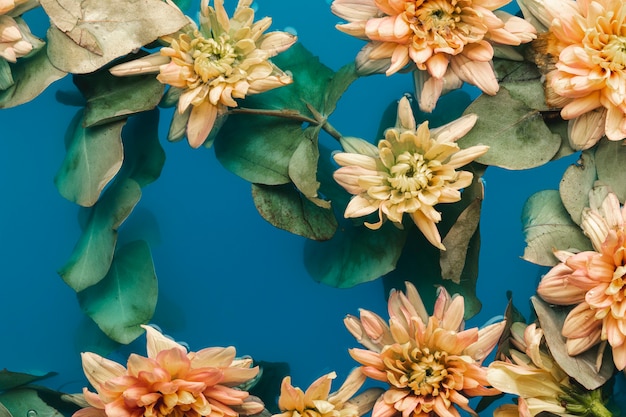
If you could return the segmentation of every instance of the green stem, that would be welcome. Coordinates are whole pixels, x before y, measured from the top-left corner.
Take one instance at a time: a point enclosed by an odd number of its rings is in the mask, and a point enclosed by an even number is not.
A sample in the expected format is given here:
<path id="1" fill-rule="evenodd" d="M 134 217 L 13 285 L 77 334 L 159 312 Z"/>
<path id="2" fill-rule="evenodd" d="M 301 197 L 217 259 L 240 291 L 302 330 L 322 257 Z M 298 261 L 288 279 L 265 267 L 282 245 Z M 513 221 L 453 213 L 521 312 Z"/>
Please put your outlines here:
<path id="1" fill-rule="evenodd" d="M 613 415 L 604 405 L 600 399 L 594 398 L 588 403 L 588 407 L 589 411 L 593 416 L 600 417 L 612 417 Z"/>

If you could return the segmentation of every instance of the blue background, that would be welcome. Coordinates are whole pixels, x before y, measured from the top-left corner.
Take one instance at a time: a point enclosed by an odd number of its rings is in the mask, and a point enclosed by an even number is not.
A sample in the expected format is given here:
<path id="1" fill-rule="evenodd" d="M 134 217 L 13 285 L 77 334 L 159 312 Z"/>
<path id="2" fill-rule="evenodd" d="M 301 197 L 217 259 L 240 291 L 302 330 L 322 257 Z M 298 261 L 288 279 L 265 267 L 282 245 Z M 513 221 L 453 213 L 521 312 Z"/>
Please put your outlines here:
<path id="1" fill-rule="evenodd" d="M 290 363 L 293 383 L 304 388 L 321 374 L 337 371 L 336 389 L 356 363 L 348 356 L 347 348 L 359 346 L 343 326 L 342 318 L 363 308 L 388 316 L 381 279 L 349 289 L 336 289 L 315 282 L 304 269 L 302 258 L 304 239 L 271 226 L 257 214 L 250 193 L 250 185 L 221 167 L 211 149 L 192 150 L 185 142 L 169 143 L 164 140 L 171 114 L 165 110 L 161 115 L 161 139 L 168 157 L 160 179 L 143 189 L 143 197 L 128 220 L 120 227 L 120 243 L 146 237 L 151 246 L 159 282 L 159 301 L 153 321 L 176 340 L 187 342 L 193 351 L 208 346 L 235 345 L 240 355 L 250 355 L 258 360 Z M 74 293 L 55 272 L 68 258 L 80 234 L 77 206 L 61 198 L 52 181 L 64 157 L 64 136 L 66 128 L 77 109 L 56 103 L 55 92 L 75 90 L 69 76 L 53 84 L 33 102 L 0 112 L 0 280 L 0 367 L 23 372 L 59 372 L 45 384 L 67 392 L 78 392 L 86 383 L 79 360 L 80 351 L 106 349 L 107 343 L 80 310 Z M 520 216 L 523 203 L 534 191 L 557 187 L 563 171 L 572 158 L 523 172 L 489 168 L 485 177 L 486 193 L 481 224 L 482 242 L 478 295 L 484 305 L 480 314 L 470 320 L 467 326 L 479 326 L 493 316 L 504 313 L 507 289 L 513 291 L 517 306 L 528 316 L 528 297 L 533 294 L 543 269 L 520 259 L 524 245 Z M 301 42 L 327 65 L 335 70 L 352 60 L 364 43 L 334 29 L 339 21 L 326 1 L 258 0 L 257 18 L 273 16 L 273 29 L 295 28 Z M 379 116 L 391 102 L 414 89 L 410 75 L 377 76 L 356 80 L 339 103 L 331 122 L 342 134 L 372 139 L 378 128 Z M 110 357 L 123 363 L 129 352 L 145 353 L 144 336 L 137 341 L 114 351 Z M 40 10 L 24 16 L 35 34 L 44 37 L 47 20 Z M 226 0 L 228 11 L 234 9 L 234 0 Z"/>

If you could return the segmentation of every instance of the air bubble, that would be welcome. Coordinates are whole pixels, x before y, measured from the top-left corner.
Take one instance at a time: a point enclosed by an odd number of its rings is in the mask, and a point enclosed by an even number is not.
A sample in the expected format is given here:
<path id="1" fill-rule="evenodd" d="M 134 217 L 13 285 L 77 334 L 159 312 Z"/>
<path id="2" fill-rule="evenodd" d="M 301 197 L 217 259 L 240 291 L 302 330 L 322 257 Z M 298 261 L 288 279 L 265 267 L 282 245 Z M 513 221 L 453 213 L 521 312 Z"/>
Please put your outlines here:
<path id="1" fill-rule="evenodd" d="M 33 409 L 27 410 L 26 417 L 36 417 L 38 416 L 38 412 L 35 410 Z"/>

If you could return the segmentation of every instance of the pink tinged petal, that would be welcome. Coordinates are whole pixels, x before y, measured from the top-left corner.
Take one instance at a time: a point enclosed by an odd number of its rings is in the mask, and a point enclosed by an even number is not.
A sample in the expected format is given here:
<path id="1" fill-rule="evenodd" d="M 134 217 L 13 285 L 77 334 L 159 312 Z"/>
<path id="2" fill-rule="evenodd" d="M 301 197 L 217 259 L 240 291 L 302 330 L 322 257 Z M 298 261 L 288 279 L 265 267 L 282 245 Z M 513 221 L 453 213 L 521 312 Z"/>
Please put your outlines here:
<path id="1" fill-rule="evenodd" d="M 193 107 L 188 122 L 186 132 L 189 144 L 193 148 L 198 148 L 205 142 L 213 127 L 218 113 L 218 105 L 214 105 L 205 100 L 199 105 Z"/>
<path id="2" fill-rule="evenodd" d="M 433 111 L 442 92 L 444 86 L 444 82 L 442 79 L 438 79 L 431 76 L 426 71 L 416 70 L 414 74 L 418 74 L 423 73 L 428 74 L 426 80 L 418 86 L 416 82 L 416 93 L 418 97 L 419 107 L 421 111 L 429 113 Z M 417 75 L 414 77 L 417 78 Z"/>
<path id="3" fill-rule="evenodd" d="M 347 218 L 355 218 L 364 216 L 372 213 L 378 210 L 380 205 L 380 200 L 372 201 L 363 197 L 356 195 L 351 199 L 346 208 L 344 215 Z"/>
<path id="4" fill-rule="evenodd" d="M 454 169 L 460 168 L 466 165 L 487 153 L 489 149 L 489 146 L 483 145 L 477 145 L 462 150 L 452 155 L 446 163 L 447 166 Z M 473 177 L 474 176 L 470 176 L 470 182 Z"/>
<path id="5" fill-rule="evenodd" d="M 442 319 L 448 306 L 450 302 L 450 295 L 444 287 L 441 286 L 437 288 L 437 299 L 436 299 L 433 311 L 433 316 L 440 320 Z"/>
<path id="6" fill-rule="evenodd" d="M 362 372 L 360 366 L 352 370 L 338 391 L 330 394 L 328 401 L 333 404 L 338 405 L 343 404 L 352 398 L 360 389 L 366 380 L 366 376 Z"/>
<path id="7" fill-rule="evenodd" d="M 175 347 L 170 349 L 160 351 L 155 358 L 162 369 L 166 370 L 167 373 L 172 376 L 172 379 L 179 377 L 184 376 L 190 368 L 191 364 L 186 354 L 185 350 L 178 347 Z"/>
<path id="8" fill-rule="evenodd" d="M 360 310 L 361 324 L 368 338 L 376 343 L 376 344 L 381 346 L 393 343 L 389 328 L 384 320 L 376 314 L 367 310 Z"/>
<path id="9" fill-rule="evenodd" d="M 561 111 L 561 116 L 567 120 L 579 117 L 583 114 L 591 111 L 598 108 L 602 106 L 600 99 L 600 90 L 594 91 L 587 95 L 583 97 L 577 98 L 569 102 Z"/>
<path id="10" fill-rule="evenodd" d="M 497 9 L 510 3 L 510 0 L 474 0 L 472 3 L 485 8 L 492 11 Z"/>
<path id="11" fill-rule="evenodd" d="M 237 405 L 242 404 L 244 399 L 248 397 L 248 392 L 220 385 L 215 385 L 205 389 L 202 393 L 207 397 L 216 400 L 224 404 L 229 405 Z"/>
<path id="12" fill-rule="evenodd" d="M 460 79 L 478 87 L 485 93 L 491 95 L 495 95 L 499 88 L 499 86 L 494 73 L 490 62 L 484 62 L 472 61 L 461 54 L 452 57 L 450 62 L 451 68 Z"/>
<path id="13" fill-rule="evenodd" d="M 600 108 L 583 114 L 573 119 L 569 120 L 568 125 L 568 137 L 570 146 L 575 150 L 585 150 L 590 148 L 596 144 L 605 134 L 605 129 L 606 109 Z"/>
<path id="14" fill-rule="evenodd" d="M 624 224 L 624 220 L 621 209 L 620 202 L 616 194 L 610 191 L 603 200 L 600 206 L 599 210 L 602 216 L 605 220 L 607 224 L 610 229 L 619 229 L 623 228 Z M 615 232 L 610 234 L 616 238 Z"/>
<path id="15" fill-rule="evenodd" d="M 195 368 L 209 367 L 224 368 L 231 365 L 236 355 L 236 351 L 234 347 L 230 346 L 231 347 L 216 347 L 206 348 L 196 352 L 192 352 L 188 355 L 191 361 L 192 367 Z"/>
<path id="16" fill-rule="evenodd" d="M 480 364 L 482 363 L 496 345 L 506 325 L 506 321 L 500 321 L 502 322 L 492 324 L 482 328 L 478 332 L 478 340 L 473 343 L 466 348 L 462 353 L 470 356 Z"/>
<path id="17" fill-rule="evenodd" d="M 431 136 L 440 143 L 449 142 L 455 142 L 469 132 L 475 124 L 478 118 L 477 114 L 470 113 L 444 125 L 434 129 L 431 129 Z"/>
<path id="18" fill-rule="evenodd" d="M 542 299 L 549 303 L 561 305 L 567 305 L 576 304 L 584 300 L 586 291 L 576 286 L 572 285 L 569 281 L 570 276 L 573 271 L 569 266 L 562 263 L 552 268 L 542 279 L 536 291 Z"/>
<path id="19" fill-rule="evenodd" d="M 280 396 L 278 400 L 278 405 L 281 411 L 293 410 L 299 410 L 301 413 L 304 409 L 304 392 L 299 388 L 291 386 L 291 376 L 286 376 L 283 380 L 281 386 L 281 391 Z"/>
<path id="20" fill-rule="evenodd" d="M 583 302 L 570 311 L 564 322 L 562 330 L 562 335 L 567 338 L 580 338 L 585 337 L 592 333 L 601 323 L 594 317 L 595 313 L 586 302 Z"/>
<path id="21" fill-rule="evenodd" d="M 348 350 L 351 357 L 362 365 L 376 368 L 380 369 L 384 369 L 384 364 L 379 354 L 375 352 L 368 350 L 356 348 L 353 348 Z"/>
<path id="22" fill-rule="evenodd" d="M 336 372 L 331 372 L 321 377 L 316 380 L 309 386 L 305 392 L 304 397 L 304 403 L 305 407 L 309 408 L 313 408 L 313 400 L 327 400 L 330 391 L 332 380 L 336 378 Z"/>
<path id="23" fill-rule="evenodd" d="M 223 378 L 219 383 L 226 386 L 236 386 L 251 380 L 257 376 L 259 372 L 259 366 L 247 368 L 236 368 L 230 367 L 223 369 Z"/>
<path id="24" fill-rule="evenodd" d="M 377 15 L 379 11 L 378 7 L 376 5 L 374 0 L 334 0 L 331 5 L 331 11 L 340 18 L 350 21 L 367 20 Z"/>
<path id="25" fill-rule="evenodd" d="M 391 57 L 391 66 L 387 69 L 386 74 L 388 76 L 393 74 L 397 72 L 403 68 L 409 63 L 408 48 L 404 45 L 397 45 L 395 48 Z"/>
<path id="26" fill-rule="evenodd" d="M 609 233 L 609 227 L 604 219 L 597 211 L 585 208 L 582 213 L 581 226 L 584 232 L 590 239 L 595 250 L 599 252 L 602 250 L 602 245 L 606 239 Z"/>
<path id="27" fill-rule="evenodd" d="M 430 243 L 434 246 L 441 250 L 445 250 L 445 246 L 442 244 L 441 237 L 437 228 L 434 222 L 423 214 L 422 211 L 419 210 L 414 212 L 410 213 L 410 215 L 414 222 Z"/>
<path id="28" fill-rule="evenodd" d="M 126 374 L 126 368 L 119 364 L 94 353 L 89 352 L 81 353 L 82 365 L 85 375 L 92 386 L 98 390 L 100 386 L 109 380 Z"/>
<path id="29" fill-rule="evenodd" d="M 545 1 L 544 5 L 550 15 L 556 18 L 552 22 L 550 30 L 560 39 L 570 44 L 575 43 L 580 43 L 583 39 L 586 33 L 578 22 L 584 22 L 584 18 L 582 17 L 575 1 L 563 1 L 553 2 Z"/>
<path id="30" fill-rule="evenodd" d="M 87 407 L 79 410 L 75 412 L 72 416 L 73 417 L 107 417 L 107 415 L 104 410 L 105 409 L 100 409 L 92 407 Z"/>
<path id="31" fill-rule="evenodd" d="M 504 28 L 516 37 L 520 43 L 527 43 L 537 38 L 537 31 L 531 23 L 521 18 L 499 10 L 495 10 L 494 14 L 505 23 Z"/>
<path id="32" fill-rule="evenodd" d="M 277 31 L 265 33 L 261 39 L 260 43 L 258 44 L 258 48 L 269 52 L 271 57 L 272 57 L 286 50 L 290 47 L 297 41 L 297 37 L 287 32 Z"/>
<path id="33" fill-rule="evenodd" d="M 455 408 L 447 406 L 444 402 L 442 396 L 437 396 L 434 400 L 433 407 L 433 411 L 437 416 L 442 417 L 459 417 L 459 413 Z M 451 393 L 455 392 L 457 391 L 452 390 Z"/>
<path id="34" fill-rule="evenodd" d="M 611 105 L 607 107 L 607 112 L 605 128 L 605 134 L 609 140 L 617 141 L 626 138 L 626 116 L 622 110 L 616 106 Z"/>
<path id="35" fill-rule="evenodd" d="M 409 130 L 416 130 L 416 124 L 411 105 L 407 97 L 403 96 L 398 103 L 397 117 L 395 126 L 397 127 Z"/>
<path id="36" fill-rule="evenodd" d="M 383 399 L 382 395 L 376 402 L 372 410 L 372 417 L 392 417 L 396 415 L 397 411 L 392 404 L 387 404 Z"/>
<path id="37" fill-rule="evenodd" d="M 590 335 L 580 338 L 568 338 L 566 342 L 566 346 L 567 352 L 570 356 L 575 356 L 586 351 L 597 344 L 601 341 L 601 335 L 602 329 L 599 325 Z"/>
<path id="38" fill-rule="evenodd" d="M 170 57 L 161 55 L 159 51 L 141 58 L 117 65 L 109 69 L 110 73 L 116 76 L 125 76 L 152 73 L 159 73 L 161 66 L 170 63 Z"/>
<path id="39" fill-rule="evenodd" d="M 460 328 L 463 322 L 464 310 L 464 297 L 459 295 L 455 295 L 445 311 L 441 321 L 441 327 L 447 330 L 451 330 L 456 331 Z"/>
<path id="40" fill-rule="evenodd" d="M 340 165 L 344 167 L 351 166 L 355 166 L 360 167 L 366 170 L 370 171 L 370 175 L 374 174 L 377 170 L 377 166 L 376 159 L 372 156 L 359 154 L 355 153 L 341 152 L 333 153 L 333 159 Z"/>
<path id="41" fill-rule="evenodd" d="M 432 77 L 440 79 L 444 76 L 448 67 L 449 59 L 447 54 L 440 53 L 436 53 L 429 58 L 426 62 L 426 66 L 428 71 Z"/>
<path id="42" fill-rule="evenodd" d="M 626 368 L 626 344 L 622 344 L 618 346 L 612 346 L 612 352 L 613 360 L 617 370 L 622 371 Z"/>
<path id="43" fill-rule="evenodd" d="M 473 61 L 489 61 L 493 58 L 494 50 L 491 44 L 487 41 L 481 40 L 481 41 L 474 43 L 469 44 L 465 46 L 462 53 L 468 58 Z"/>

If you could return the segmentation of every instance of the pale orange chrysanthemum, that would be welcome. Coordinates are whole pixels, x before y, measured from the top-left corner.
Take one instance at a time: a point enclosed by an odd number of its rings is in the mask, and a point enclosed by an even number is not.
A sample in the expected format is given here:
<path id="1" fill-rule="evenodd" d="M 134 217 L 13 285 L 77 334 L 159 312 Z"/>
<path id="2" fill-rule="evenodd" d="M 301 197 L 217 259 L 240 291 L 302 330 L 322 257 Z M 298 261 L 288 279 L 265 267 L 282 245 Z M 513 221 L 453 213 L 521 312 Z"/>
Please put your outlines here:
<path id="1" fill-rule="evenodd" d="M 612 349 L 614 364 L 620 370 L 626 368 L 626 231 L 625 223 L 626 208 L 621 206 L 615 194 L 609 192 L 599 205 L 592 201 L 591 207 L 583 210 L 581 226 L 586 236 L 590 238 L 594 251 L 586 251 L 575 254 L 564 251 L 558 251 L 554 253 L 561 262 L 550 270 L 543 278 L 537 290 L 538 294 L 547 302 L 560 305 L 577 305 L 568 313 L 563 326 L 562 333 L 567 339 L 566 345 L 569 355 L 576 355 L 587 350 L 601 341 L 607 340 Z"/>
<path id="2" fill-rule="evenodd" d="M 201 0 L 200 27 L 161 39 L 171 44 L 151 56 L 114 67 L 110 71 L 116 75 L 129 75 L 158 71 L 157 80 L 182 90 L 178 103 L 178 117 L 186 117 L 186 135 L 190 145 L 195 148 L 203 144 L 209 135 L 218 116 L 224 114 L 229 108 L 238 106 L 235 100 L 292 83 L 292 78 L 272 63 L 269 59 L 293 45 L 297 39 L 294 35 L 279 31 L 264 33 L 273 22 L 268 16 L 254 23 L 254 11 L 250 6 L 253 0 L 239 0 L 232 18 L 228 18 L 222 0 L 214 0 L 215 8 L 208 5 L 208 0 Z"/>
<path id="3" fill-rule="evenodd" d="M 496 344 L 504 328 L 504 321 L 481 328 L 464 329 L 464 298 L 458 295 L 451 298 L 445 288 L 440 288 L 434 308 L 434 314 L 429 317 L 415 286 L 406 282 L 406 294 L 399 291 L 392 291 L 388 300 L 389 324 L 376 314 L 365 309 L 360 310 L 360 319 L 348 315 L 345 320 L 346 327 L 366 349 L 350 349 L 350 355 L 362 365 L 362 372 L 369 377 L 389 384 L 389 388 L 380 396 L 372 411 L 372 417 L 386 417 L 399 416 L 406 417 L 461 416 L 455 405 L 475 415 L 469 404 L 468 397 L 496 395 L 500 390 L 488 387 L 487 368 L 482 366 L 482 362 Z"/>
<path id="4" fill-rule="evenodd" d="M 344 216 L 348 218 L 359 217 L 378 212 L 378 223 L 364 223 L 370 229 L 379 229 L 386 218 L 401 227 L 403 214 L 408 213 L 430 243 L 441 249 L 445 249 L 436 225 L 441 219 L 441 214 L 433 207 L 439 203 L 450 203 L 459 201 L 461 197 L 460 190 L 472 184 L 473 175 L 469 171 L 455 171 L 487 152 L 488 146 L 474 146 L 461 150 L 455 142 L 473 127 L 477 119 L 476 115 L 470 114 L 441 127 L 429 130 L 427 121 L 417 127 L 408 99 L 404 97 L 399 101 L 396 127 L 387 129 L 384 139 L 380 140 L 377 147 L 363 140 L 354 138 L 344 140 L 358 141 L 360 147 L 353 152 L 339 152 L 334 155 L 334 159 L 341 167 L 334 174 L 335 180 L 350 193 L 354 195 L 346 208 Z"/>
<path id="5" fill-rule="evenodd" d="M 535 38 L 535 28 L 524 20 L 504 12 L 494 10 L 507 4 L 512 0 L 334 0 L 331 6 L 333 13 L 349 22 L 337 25 L 338 29 L 353 36 L 370 41 L 357 56 L 357 63 L 363 73 L 367 73 L 379 70 L 377 63 L 381 60 L 389 61 L 385 67 L 387 75 L 391 75 L 413 63 L 418 70 L 427 72 L 428 77 L 419 96 L 420 108 L 424 111 L 432 111 L 438 98 L 444 89 L 449 89 L 446 84 L 458 84 L 461 80 L 477 86 L 486 94 L 495 94 L 498 90 L 498 84 L 490 62 L 494 54 L 492 43 L 507 45 L 519 45 Z"/>
<path id="6" fill-rule="evenodd" d="M 235 359 L 234 347 L 220 348 L 208 348 L 188 353 L 183 346 L 167 338 L 151 326 L 142 326 L 146 331 L 148 357 L 131 354 L 126 367 L 90 352 L 82 354 L 83 369 L 87 378 L 96 391 L 83 390 L 85 399 L 91 406 L 77 411 L 72 417 L 198 417 L 202 416 L 219 417 L 234 417 L 259 413 L 265 408 L 261 401 L 234 387 L 249 381 L 258 374 L 258 367 L 251 367 L 252 359 Z"/>
<path id="7" fill-rule="evenodd" d="M 604 134 L 611 140 L 621 140 L 626 138 L 626 3 L 621 0 L 522 0 L 520 5 L 543 25 L 549 27 L 549 44 L 553 54 L 559 56 L 555 68 L 547 74 L 548 88 L 547 103 L 556 107 L 562 107 L 561 116 L 570 122 L 570 144 L 576 149 L 585 149 L 594 145 Z M 590 138 L 590 126 L 598 127 Z"/>
<path id="8" fill-rule="evenodd" d="M 358 417 L 370 411 L 348 401 L 361 388 L 366 378 L 357 367 L 349 376 L 337 392 L 330 393 L 331 383 L 336 376 L 334 372 L 324 375 L 313 382 L 304 393 L 301 388 L 291 386 L 291 378 L 288 376 L 283 379 L 278 404 L 281 413 L 273 415 L 273 417 Z"/>
<path id="9" fill-rule="evenodd" d="M 0 57 L 9 62 L 15 63 L 17 59 L 26 55 L 33 50 L 33 45 L 28 39 L 32 36 L 26 24 L 20 19 L 16 20 L 17 16 L 25 11 L 37 6 L 38 2 L 34 0 L 0 0 Z"/>

